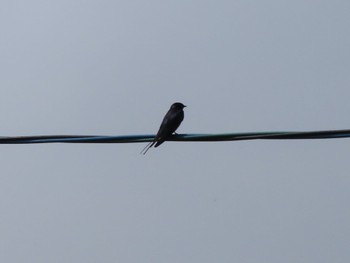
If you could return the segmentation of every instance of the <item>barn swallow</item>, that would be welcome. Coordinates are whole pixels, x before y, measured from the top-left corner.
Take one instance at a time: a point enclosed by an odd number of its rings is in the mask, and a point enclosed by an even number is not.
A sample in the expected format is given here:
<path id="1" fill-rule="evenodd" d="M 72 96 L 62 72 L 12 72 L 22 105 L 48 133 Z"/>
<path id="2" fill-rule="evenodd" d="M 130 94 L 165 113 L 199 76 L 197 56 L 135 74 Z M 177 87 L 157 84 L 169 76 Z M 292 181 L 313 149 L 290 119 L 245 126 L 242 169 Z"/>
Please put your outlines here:
<path id="1" fill-rule="evenodd" d="M 153 141 L 148 144 L 141 152 L 141 153 L 146 154 L 146 153 L 154 144 L 154 147 L 158 147 L 160 145 L 173 134 L 180 125 L 184 118 L 184 112 L 182 108 L 187 107 L 181 103 L 177 102 L 173 104 L 172 104 L 169 110 L 166 114 L 156 135 L 156 136 Z"/>

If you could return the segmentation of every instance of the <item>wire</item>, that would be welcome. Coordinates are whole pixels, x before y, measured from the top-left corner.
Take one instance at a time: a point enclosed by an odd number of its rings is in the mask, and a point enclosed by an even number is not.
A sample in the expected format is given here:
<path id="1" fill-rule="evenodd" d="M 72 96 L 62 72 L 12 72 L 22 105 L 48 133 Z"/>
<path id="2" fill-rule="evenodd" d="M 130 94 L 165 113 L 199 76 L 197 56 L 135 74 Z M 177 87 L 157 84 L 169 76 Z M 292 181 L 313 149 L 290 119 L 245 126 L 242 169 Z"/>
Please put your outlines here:
<path id="1" fill-rule="evenodd" d="M 350 130 L 327 130 L 325 131 L 303 131 L 299 132 L 291 131 L 269 132 L 232 133 L 224 134 L 180 134 L 174 135 L 167 139 L 167 141 L 201 142 L 227 141 L 250 140 L 264 139 L 266 140 L 307 139 L 326 139 L 345 138 L 350 137 Z M 135 135 L 113 136 L 83 135 L 45 135 L 41 136 L 28 136 L 6 137 L 0 137 L 0 144 L 27 144 L 50 143 L 136 143 L 149 142 L 153 141 L 155 135 Z"/>

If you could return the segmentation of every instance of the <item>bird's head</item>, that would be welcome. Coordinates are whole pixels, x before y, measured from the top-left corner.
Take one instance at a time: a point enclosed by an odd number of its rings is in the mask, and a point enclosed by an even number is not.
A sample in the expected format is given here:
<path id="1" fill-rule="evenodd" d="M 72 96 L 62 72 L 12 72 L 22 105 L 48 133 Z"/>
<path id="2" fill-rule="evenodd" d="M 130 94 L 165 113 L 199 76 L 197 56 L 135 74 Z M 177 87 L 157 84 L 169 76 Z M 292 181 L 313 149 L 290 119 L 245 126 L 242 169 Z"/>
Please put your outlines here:
<path id="1" fill-rule="evenodd" d="M 173 109 L 182 110 L 185 106 L 186 108 L 186 106 L 179 102 L 175 102 L 177 103 L 172 104 L 171 109 Z"/>

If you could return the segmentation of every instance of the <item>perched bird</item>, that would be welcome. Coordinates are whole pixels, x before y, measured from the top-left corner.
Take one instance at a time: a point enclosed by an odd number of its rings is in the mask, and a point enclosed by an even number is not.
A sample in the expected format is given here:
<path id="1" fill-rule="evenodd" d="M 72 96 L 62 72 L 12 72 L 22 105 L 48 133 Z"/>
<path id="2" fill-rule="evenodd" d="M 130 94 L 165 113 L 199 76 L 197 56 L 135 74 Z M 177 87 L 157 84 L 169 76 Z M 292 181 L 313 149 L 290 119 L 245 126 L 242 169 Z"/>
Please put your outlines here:
<path id="1" fill-rule="evenodd" d="M 173 104 L 172 104 L 169 110 L 165 116 L 162 122 L 158 132 L 156 136 L 153 141 L 148 144 L 141 152 L 141 153 L 146 154 L 146 153 L 154 144 L 154 147 L 158 147 L 160 145 L 168 138 L 174 133 L 184 119 L 184 113 L 183 108 L 187 107 L 181 103 L 177 102 Z"/>

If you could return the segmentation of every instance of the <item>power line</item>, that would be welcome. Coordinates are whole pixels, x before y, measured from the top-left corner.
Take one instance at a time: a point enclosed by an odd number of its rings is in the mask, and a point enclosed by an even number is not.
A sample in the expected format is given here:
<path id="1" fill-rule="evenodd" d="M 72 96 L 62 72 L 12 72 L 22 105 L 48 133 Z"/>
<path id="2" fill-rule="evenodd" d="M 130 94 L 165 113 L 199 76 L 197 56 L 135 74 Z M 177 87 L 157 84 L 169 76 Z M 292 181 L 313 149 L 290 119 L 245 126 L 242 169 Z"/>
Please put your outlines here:
<path id="1" fill-rule="evenodd" d="M 288 131 L 266 132 L 231 133 L 219 134 L 179 134 L 171 136 L 167 141 L 199 142 L 231 141 L 246 140 L 255 140 L 259 139 L 270 140 L 310 139 L 326 139 L 345 138 L 350 137 L 350 130 L 327 130 L 325 131 Z M 154 139 L 155 135 L 134 135 L 112 136 L 88 135 L 42 135 L 38 136 L 27 136 L 5 137 L 0 137 L 0 144 L 28 144 L 51 143 L 136 143 L 149 142 Z"/>

